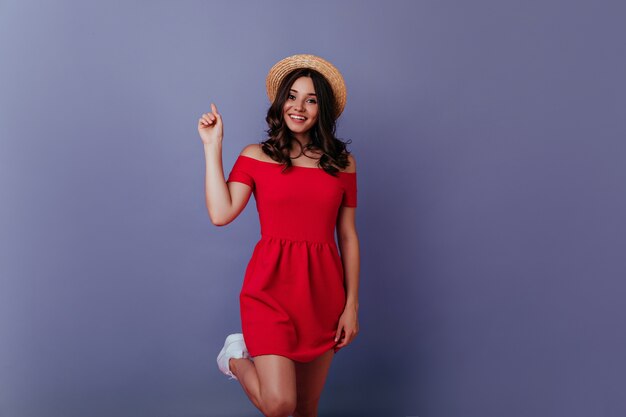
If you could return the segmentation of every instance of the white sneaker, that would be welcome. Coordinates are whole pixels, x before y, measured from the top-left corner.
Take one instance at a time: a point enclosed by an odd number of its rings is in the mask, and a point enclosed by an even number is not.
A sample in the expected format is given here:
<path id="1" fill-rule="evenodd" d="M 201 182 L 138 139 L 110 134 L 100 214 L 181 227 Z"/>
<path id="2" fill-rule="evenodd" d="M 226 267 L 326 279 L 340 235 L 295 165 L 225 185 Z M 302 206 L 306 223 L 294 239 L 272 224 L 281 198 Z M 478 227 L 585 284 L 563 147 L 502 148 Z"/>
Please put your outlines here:
<path id="1" fill-rule="evenodd" d="M 232 358 L 247 358 L 252 359 L 248 353 L 242 333 L 235 333 L 227 336 L 224 345 L 217 358 L 217 363 L 221 372 L 230 377 L 229 380 L 233 379 L 237 380 L 237 377 L 229 370 L 229 360 Z"/>

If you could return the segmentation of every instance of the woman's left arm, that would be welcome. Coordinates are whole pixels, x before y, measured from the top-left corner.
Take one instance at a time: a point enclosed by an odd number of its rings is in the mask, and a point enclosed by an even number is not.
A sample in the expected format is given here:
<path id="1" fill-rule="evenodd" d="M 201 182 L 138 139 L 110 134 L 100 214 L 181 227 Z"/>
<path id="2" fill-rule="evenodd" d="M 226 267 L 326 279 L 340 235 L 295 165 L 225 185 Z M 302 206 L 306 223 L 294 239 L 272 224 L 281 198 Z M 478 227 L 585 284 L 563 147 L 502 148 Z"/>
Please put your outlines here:
<path id="1" fill-rule="evenodd" d="M 337 226 L 338 241 L 344 272 L 344 276 L 346 292 L 346 302 L 343 314 L 340 318 L 335 341 L 342 339 L 340 344 L 336 347 L 343 347 L 350 343 L 359 332 L 358 317 L 358 312 L 359 304 L 358 297 L 360 265 L 360 252 L 358 235 L 356 229 L 356 207 L 350 207 L 342 206 L 339 211 Z M 342 337 L 342 329 L 344 333 Z"/>

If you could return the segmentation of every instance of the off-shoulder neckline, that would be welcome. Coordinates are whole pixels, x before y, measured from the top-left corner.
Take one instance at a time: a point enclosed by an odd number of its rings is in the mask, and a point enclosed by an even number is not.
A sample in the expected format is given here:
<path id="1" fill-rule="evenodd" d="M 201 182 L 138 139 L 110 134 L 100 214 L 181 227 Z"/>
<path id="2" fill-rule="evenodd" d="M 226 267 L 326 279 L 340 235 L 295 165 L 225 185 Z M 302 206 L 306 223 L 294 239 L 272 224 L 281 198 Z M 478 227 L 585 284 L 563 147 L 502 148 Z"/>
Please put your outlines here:
<path id="1" fill-rule="evenodd" d="M 254 161 L 255 161 L 266 164 L 280 166 L 284 166 L 283 164 L 274 162 L 264 161 L 248 156 L 240 154 L 239 156 L 242 157 L 250 159 Z M 316 167 L 310 167 L 298 166 L 294 165 L 291 167 L 296 168 L 308 169 L 317 170 L 323 170 L 322 168 Z M 343 174 L 356 174 L 356 172 L 352 172 L 338 171 L 338 173 Z"/>

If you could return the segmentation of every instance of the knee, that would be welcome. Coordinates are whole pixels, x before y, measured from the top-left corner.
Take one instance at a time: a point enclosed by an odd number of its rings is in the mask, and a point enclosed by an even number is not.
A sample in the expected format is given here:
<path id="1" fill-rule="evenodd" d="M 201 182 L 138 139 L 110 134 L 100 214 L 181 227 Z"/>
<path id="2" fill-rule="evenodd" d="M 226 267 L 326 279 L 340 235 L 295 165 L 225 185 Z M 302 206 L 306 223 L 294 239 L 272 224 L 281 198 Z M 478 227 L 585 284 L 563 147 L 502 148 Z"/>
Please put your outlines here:
<path id="1" fill-rule="evenodd" d="M 294 412 L 296 407 L 296 401 L 282 396 L 275 396 L 263 400 L 263 414 L 267 417 L 287 417 L 291 416 Z"/>

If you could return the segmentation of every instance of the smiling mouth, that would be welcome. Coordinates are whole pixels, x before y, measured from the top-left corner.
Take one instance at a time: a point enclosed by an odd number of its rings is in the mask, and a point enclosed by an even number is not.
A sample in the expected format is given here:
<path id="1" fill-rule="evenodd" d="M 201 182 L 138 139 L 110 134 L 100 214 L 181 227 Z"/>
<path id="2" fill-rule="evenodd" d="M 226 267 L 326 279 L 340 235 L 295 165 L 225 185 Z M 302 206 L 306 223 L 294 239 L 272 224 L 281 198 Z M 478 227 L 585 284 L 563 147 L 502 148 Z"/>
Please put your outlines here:
<path id="1" fill-rule="evenodd" d="M 293 115 L 290 114 L 289 117 L 293 120 L 299 122 L 303 122 L 307 120 L 307 118 L 303 116 Z"/>

